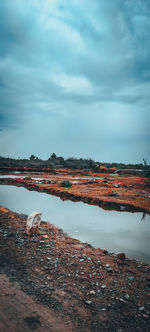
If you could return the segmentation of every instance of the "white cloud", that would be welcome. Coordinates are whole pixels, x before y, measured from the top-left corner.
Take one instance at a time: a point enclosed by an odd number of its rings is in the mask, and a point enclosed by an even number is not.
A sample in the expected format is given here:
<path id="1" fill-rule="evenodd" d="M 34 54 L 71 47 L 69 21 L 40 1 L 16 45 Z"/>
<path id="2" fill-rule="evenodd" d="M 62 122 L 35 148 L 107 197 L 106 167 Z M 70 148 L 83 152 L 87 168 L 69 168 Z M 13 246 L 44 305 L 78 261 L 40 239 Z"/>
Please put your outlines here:
<path id="1" fill-rule="evenodd" d="M 74 47 L 75 51 L 76 52 L 80 52 L 84 51 L 85 47 L 85 44 L 83 39 L 80 33 L 74 28 L 69 24 L 67 23 L 67 19 L 71 20 L 72 18 L 72 14 L 69 10 L 65 11 L 65 13 L 60 9 L 62 4 L 59 0 L 53 1 L 55 0 L 47 0 L 44 2 L 40 2 L 40 5 L 38 5 L 39 12 L 38 19 L 41 26 L 44 30 L 49 32 L 50 39 L 52 38 L 51 37 L 57 41 L 61 40 L 61 43 L 64 42 L 64 47 L 65 49 L 67 43 L 69 47 Z"/>
<path id="2" fill-rule="evenodd" d="M 57 75 L 53 75 L 52 79 L 54 83 L 59 85 L 60 86 L 65 89 L 65 92 L 69 93 L 73 93 L 81 95 L 88 95 L 93 93 L 93 88 L 91 84 L 87 78 L 80 76 L 72 76 L 64 74 L 59 74 Z"/>
<path id="3" fill-rule="evenodd" d="M 84 50 L 85 47 L 84 42 L 80 34 L 74 29 L 70 26 L 64 22 L 55 18 L 47 18 L 47 20 L 46 21 L 44 16 L 42 17 L 41 15 L 41 24 L 46 26 L 44 27 L 50 32 L 48 33 L 53 34 L 53 38 L 56 38 L 61 39 L 61 42 L 64 41 L 64 48 L 66 43 L 70 44 L 68 46 L 70 47 L 74 47 L 75 51 L 75 52 L 79 52 L 84 51 Z"/>

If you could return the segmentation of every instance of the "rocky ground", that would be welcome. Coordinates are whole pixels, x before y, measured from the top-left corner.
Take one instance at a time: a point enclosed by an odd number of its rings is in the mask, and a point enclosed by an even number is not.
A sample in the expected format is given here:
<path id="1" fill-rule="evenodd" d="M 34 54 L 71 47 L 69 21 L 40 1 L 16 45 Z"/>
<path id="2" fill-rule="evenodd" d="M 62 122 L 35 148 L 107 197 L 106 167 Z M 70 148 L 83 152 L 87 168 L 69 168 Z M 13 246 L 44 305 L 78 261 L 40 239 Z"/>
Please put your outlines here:
<path id="1" fill-rule="evenodd" d="M 150 266 L 138 261 L 129 260 L 123 253 L 118 255 L 97 249 L 87 244 L 71 238 L 66 235 L 59 229 L 48 223 L 42 222 L 40 229 L 36 230 L 28 237 L 26 233 L 26 222 L 27 216 L 14 213 L 4 207 L 0 207 L 0 284 L 1 288 L 0 295 L 0 329 L 2 332 L 9 331 L 21 332 L 34 330 L 39 331 L 59 331 L 64 330 L 65 332 L 78 331 L 85 332 L 116 331 L 120 332 L 125 331 L 150 331 Z"/>
<path id="2" fill-rule="evenodd" d="M 58 196 L 64 200 L 69 199 L 75 201 L 82 201 L 86 203 L 100 206 L 104 209 L 123 211 L 140 211 L 144 213 L 150 213 L 150 178 L 141 174 L 135 174 L 130 170 L 124 170 L 120 175 L 118 170 L 112 170 L 108 173 L 104 171 L 98 173 L 64 169 L 58 169 L 45 172 L 40 172 L 36 173 L 32 172 L 20 173 L 23 178 L 0 178 L 0 184 L 9 184 L 19 186 L 23 186 L 29 189 L 47 193 Z"/>

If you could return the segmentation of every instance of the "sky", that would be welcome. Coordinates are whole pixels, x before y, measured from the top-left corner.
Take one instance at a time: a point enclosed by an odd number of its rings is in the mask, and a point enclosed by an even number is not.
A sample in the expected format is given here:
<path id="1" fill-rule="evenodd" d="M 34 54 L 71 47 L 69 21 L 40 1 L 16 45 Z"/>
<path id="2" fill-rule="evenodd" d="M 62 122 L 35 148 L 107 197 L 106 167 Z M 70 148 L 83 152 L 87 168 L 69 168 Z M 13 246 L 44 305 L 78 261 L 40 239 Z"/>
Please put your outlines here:
<path id="1" fill-rule="evenodd" d="M 18 158 L 29 158 L 32 153 L 42 159 L 48 159 L 53 152 L 58 156 L 69 157 L 90 158 L 102 162 L 142 163 L 143 157 L 150 164 L 150 54 L 150 0 L 70 0 L 0 0 L 0 155 Z"/>

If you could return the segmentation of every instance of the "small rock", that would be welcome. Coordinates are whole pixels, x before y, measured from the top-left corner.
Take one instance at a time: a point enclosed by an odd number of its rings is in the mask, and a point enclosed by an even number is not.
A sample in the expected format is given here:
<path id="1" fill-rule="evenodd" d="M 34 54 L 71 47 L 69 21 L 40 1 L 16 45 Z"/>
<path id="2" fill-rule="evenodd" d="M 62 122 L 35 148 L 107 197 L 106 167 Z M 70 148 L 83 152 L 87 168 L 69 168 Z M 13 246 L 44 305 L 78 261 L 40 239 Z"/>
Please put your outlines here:
<path id="1" fill-rule="evenodd" d="M 125 206 L 121 205 L 120 208 L 121 211 L 124 211 L 125 210 Z"/>
<path id="2" fill-rule="evenodd" d="M 61 180 L 60 186 L 63 187 L 71 187 L 72 185 L 72 183 L 71 182 L 67 180 L 63 180 L 62 182 Z"/>
<path id="3" fill-rule="evenodd" d="M 106 288 L 106 285 L 102 285 L 101 288 L 104 289 Z"/>
<path id="4" fill-rule="evenodd" d="M 105 265 L 108 269 L 110 265 L 108 264 Z"/>
<path id="5" fill-rule="evenodd" d="M 140 306 L 142 307 L 139 307 L 139 311 L 143 311 L 144 310 L 144 306 Z"/>
<path id="6" fill-rule="evenodd" d="M 128 279 L 128 280 L 133 281 L 134 279 L 134 277 L 133 276 L 129 276 Z"/>
<path id="7" fill-rule="evenodd" d="M 108 254 L 108 252 L 104 247 L 103 252 L 104 254 Z"/>
<path id="8" fill-rule="evenodd" d="M 86 257 L 86 255 L 82 255 L 81 257 L 80 255 L 80 259 L 85 259 Z"/>
<path id="9" fill-rule="evenodd" d="M 128 301 L 130 297 L 128 294 L 127 295 L 126 293 L 125 297 Z"/>
<path id="10" fill-rule="evenodd" d="M 119 300 L 121 301 L 119 302 L 126 303 L 124 299 L 120 298 Z"/>
<path id="11" fill-rule="evenodd" d="M 49 239 L 49 236 L 47 235 L 42 235 L 43 238 L 48 239 Z"/>
<path id="12" fill-rule="evenodd" d="M 92 302 L 93 301 L 85 301 L 86 304 L 90 305 Z"/>
<path id="13" fill-rule="evenodd" d="M 120 196 L 117 192 L 113 191 L 107 195 L 109 196 L 116 197 L 120 197 Z"/>
<path id="14" fill-rule="evenodd" d="M 117 256 L 117 258 L 121 260 L 125 260 L 125 258 L 126 258 L 124 253 L 119 253 Z"/>
<path id="15" fill-rule="evenodd" d="M 119 182 L 117 185 L 117 182 L 114 186 L 115 188 L 119 188 L 120 186 Z"/>

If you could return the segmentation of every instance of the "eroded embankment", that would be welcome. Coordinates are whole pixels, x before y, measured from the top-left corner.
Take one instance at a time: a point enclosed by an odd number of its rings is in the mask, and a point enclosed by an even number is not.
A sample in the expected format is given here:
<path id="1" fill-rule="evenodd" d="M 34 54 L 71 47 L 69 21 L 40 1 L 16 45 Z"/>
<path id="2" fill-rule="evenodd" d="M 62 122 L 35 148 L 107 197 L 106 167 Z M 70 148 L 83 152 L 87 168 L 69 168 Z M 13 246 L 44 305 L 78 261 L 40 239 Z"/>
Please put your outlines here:
<path id="1" fill-rule="evenodd" d="M 3 275 L 2 287 L 8 288 L 7 292 L 4 288 L 1 293 L 1 297 L 7 296 L 8 304 L 11 300 L 11 306 L 6 306 L 6 301 L 0 301 L 0 314 L 3 318 L 3 326 L 13 326 L 16 332 L 23 330 L 27 331 L 32 329 L 34 325 L 37 331 L 57 331 L 61 328 L 68 332 L 71 331 L 80 331 L 84 332 L 93 331 L 149 331 L 150 321 L 150 266 L 140 262 L 130 260 L 123 255 L 110 254 L 105 250 L 96 249 L 87 244 L 71 238 L 63 234 L 63 232 L 50 224 L 42 223 L 41 228 L 29 237 L 26 235 L 25 228 L 26 220 L 27 216 L 20 214 L 16 214 L 5 208 L 0 208 L 0 221 L 1 265 L 0 270 Z M 17 307 L 16 297 L 19 298 L 16 288 L 16 283 L 23 293 L 24 305 Z M 15 311 L 19 316 L 19 310 L 22 321 L 17 322 Z M 34 311 L 31 309 L 31 316 L 28 310 L 32 305 L 32 300 L 34 303 Z M 41 305 L 40 309 L 36 307 L 37 302 Z M 10 290 L 10 282 L 15 291 Z M 8 285 L 5 277 L 9 278 Z M 15 307 L 14 311 L 13 303 Z"/>
<path id="2" fill-rule="evenodd" d="M 82 201 L 89 204 L 97 205 L 107 210 L 111 210 L 135 212 L 138 211 L 146 213 L 150 213 L 150 183 L 149 178 L 137 175 L 121 175 L 102 173 L 97 173 L 78 171 L 74 170 L 70 171 L 63 169 L 47 173 L 30 173 L 22 174 L 23 178 L 0 178 L 0 184 L 7 184 L 19 186 L 23 186 L 30 190 L 39 191 L 58 196 L 64 200 L 69 199 L 73 201 Z M 70 181 L 70 186 L 62 186 L 62 181 Z"/>

